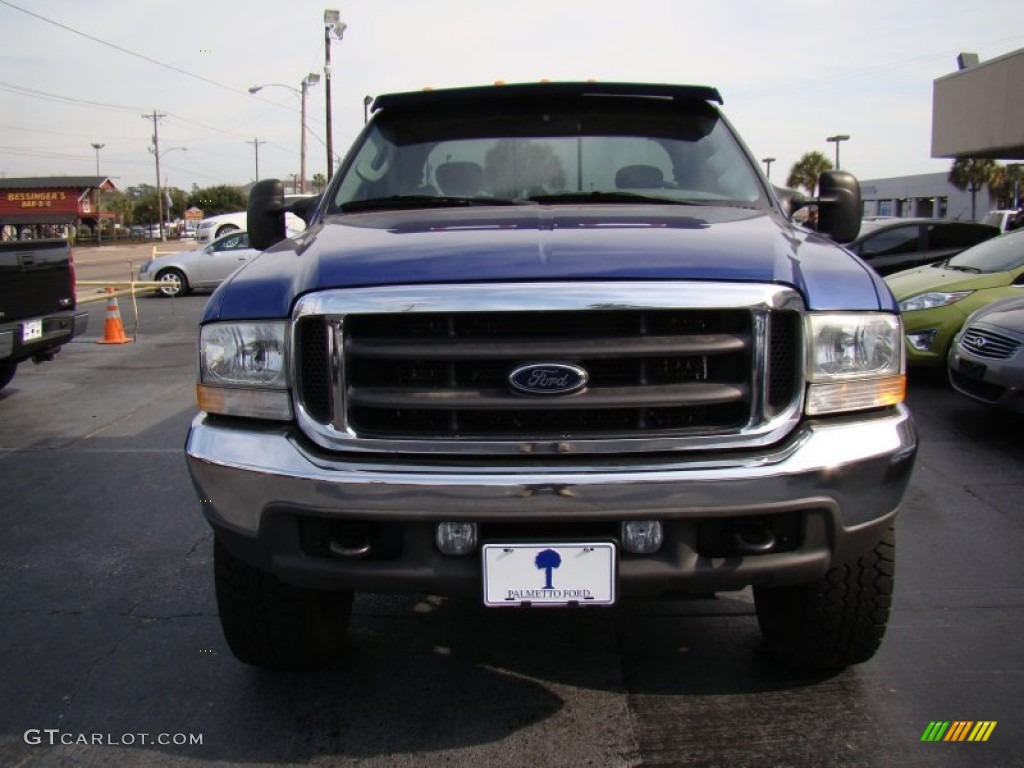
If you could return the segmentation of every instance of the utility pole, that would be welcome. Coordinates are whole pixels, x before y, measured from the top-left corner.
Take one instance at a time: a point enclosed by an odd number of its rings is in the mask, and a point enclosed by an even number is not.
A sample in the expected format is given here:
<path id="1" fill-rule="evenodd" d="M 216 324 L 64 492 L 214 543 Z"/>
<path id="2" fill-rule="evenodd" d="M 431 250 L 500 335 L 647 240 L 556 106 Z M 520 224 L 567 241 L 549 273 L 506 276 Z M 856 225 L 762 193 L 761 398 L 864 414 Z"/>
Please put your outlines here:
<path id="1" fill-rule="evenodd" d="M 158 121 L 167 115 L 157 112 L 155 109 L 151 115 L 142 115 L 142 119 L 152 120 L 153 124 L 153 146 L 151 150 L 155 156 L 156 174 L 156 187 L 158 204 L 159 226 L 160 238 L 161 242 L 166 242 L 166 237 L 164 227 L 163 198 L 160 177 L 160 161 L 159 150 Z"/>
<path id="2" fill-rule="evenodd" d="M 255 155 L 255 167 L 256 181 L 259 182 L 258 148 L 260 144 L 265 144 L 267 141 L 259 141 L 258 137 L 254 137 L 254 140 L 245 142 L 254 145 Z"/>
<path id="3" fill-rule="evenodd" d="M 101 245 L 102 235 L 102 220 L 100 216 L 101 208 L 101 201 L 100 196 L 101 190 L 97 187 L 95 202 L 97 218 L 96 239 L 97 245 Z M 95 151 L 96 157 L 96 177 L 99 178 L 99 152 L 106 144 L 94 142 L 90 144 Z"/>
<path id="4" fill-rule="evenodd" d="M 761 160 L 765 164 L 766 170 L 766 176 L 770 181 L 770 168 L 772 163 L 776 161 L 776 157 L 766 157 Z"/>

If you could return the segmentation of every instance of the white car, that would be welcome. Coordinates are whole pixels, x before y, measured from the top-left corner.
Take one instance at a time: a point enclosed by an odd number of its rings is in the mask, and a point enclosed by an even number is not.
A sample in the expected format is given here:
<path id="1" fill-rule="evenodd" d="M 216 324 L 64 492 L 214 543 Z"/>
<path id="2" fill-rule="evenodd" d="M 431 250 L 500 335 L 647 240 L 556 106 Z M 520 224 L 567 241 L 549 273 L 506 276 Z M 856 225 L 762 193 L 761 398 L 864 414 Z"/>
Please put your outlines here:
<path id="1" fill-rule="evenodd" d="M 247 229 L 247 211 L 227 213 L 209 217 L 202 220 L 196 230 L 196 241 L 200 244 L 208 243 L 229 233 Z M 299 217 L 289 212 L 286 216 L 286 229 L 288 238 L 303 231 L 306 227 L 305 222 Z M 310 195 L 285 195 L 286 203 Z"/>
<path id="2" fill-rule="evenodd" d="M 244 231 L 233 231 L 204 247 L 160 256 L 142 265 L 139 272 L 139 281 L 156 281 L 164 284 L 156 290 L 158 294 L 171 297 L 184 295 L 195 289 L 213 289 L 239 267 L 259 255 L 261 251 L 249 247 L 248 234 Z"/>

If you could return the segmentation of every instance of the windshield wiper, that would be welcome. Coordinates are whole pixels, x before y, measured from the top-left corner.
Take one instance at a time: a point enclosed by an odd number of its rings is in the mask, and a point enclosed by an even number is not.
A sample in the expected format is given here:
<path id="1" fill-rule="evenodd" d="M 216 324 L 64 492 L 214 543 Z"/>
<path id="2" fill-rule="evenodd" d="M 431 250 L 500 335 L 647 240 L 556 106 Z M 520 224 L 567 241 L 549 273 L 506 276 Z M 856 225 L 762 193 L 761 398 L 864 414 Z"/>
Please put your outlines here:
<path id="1" fill-rule="evenodd" d="M 351 212 L 375 210 L 428 208 L 435 207 L 505 206 L 525 204 L 525 201 L 490 197 L 466 197 L 413 194 L 356 200 L 341 204 L 340 210 L 344 212 Z"/>
<path id="2" fill-rule="evenodd" d="M 981 269 L 974 267 L 959 265 L 955 265 L 947 262 L 944 266 L 948 269 L 970 273 L 980 273 L 983 271 Z"/>

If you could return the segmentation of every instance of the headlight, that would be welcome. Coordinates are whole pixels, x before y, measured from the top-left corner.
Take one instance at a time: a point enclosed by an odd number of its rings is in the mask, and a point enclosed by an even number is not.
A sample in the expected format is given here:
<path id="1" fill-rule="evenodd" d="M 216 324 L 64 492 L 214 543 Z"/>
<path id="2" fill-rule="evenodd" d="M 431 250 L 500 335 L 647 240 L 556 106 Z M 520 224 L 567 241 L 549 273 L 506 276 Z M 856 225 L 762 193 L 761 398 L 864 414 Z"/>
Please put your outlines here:
<path id="1" fill-rule="evenodd" d="M 907 312 L 930 309 L 945 306 L 956 302 L 971 294 L 971 290 L 952 292 L 931 292 L 920 294 L 904 300 L 899 303 L 900 311 Z"/>
<path id="2" fill-rule="evenodd" d="M 282 321 L 266 322 L 217 323 L 203 326 L 200 332 L 200 344 L 198 398 L 200 408 L 208 412 L 257 418 L 290 419 L 292 414 L 288 383 L 286 345 L 286 323 Z"/>
<path id="3" fill-rule="evenodd" d="M 880 313 L 848 314 L 841 313 L 807 315 L 807 365 L 806 378 L 809 384 L 807 395 L 806 411 L 809 416 L 887 406 L 902 402 L 905 396 L 904 348 L 902 338 L 902 322 L 897 315 Z"/>

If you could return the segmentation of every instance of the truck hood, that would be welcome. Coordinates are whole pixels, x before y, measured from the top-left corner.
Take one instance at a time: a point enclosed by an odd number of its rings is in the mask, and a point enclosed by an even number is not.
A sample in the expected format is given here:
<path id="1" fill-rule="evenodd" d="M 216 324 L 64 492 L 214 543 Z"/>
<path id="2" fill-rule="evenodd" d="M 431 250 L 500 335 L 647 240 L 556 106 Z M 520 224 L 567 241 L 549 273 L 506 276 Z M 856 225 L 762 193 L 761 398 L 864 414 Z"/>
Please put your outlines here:
<path id="1" fill-rule="evenodd" d="M 322 289 L 423 284 L 595 280 L 670 280 L 755 282 L 788 285 L 800 292 L 810 310 L 895 310 L 895 305 L 883 281 L 856 257 L 824 237 L 796 227 L 777 213 L 736 208 L 648 205 L 539 206 L 541 205 L 363 213 L 329 216 L 295 238 L 281 242 L 237 272 L 211 296 L 203 321 L 287 317 L 296 298 Z"/>

